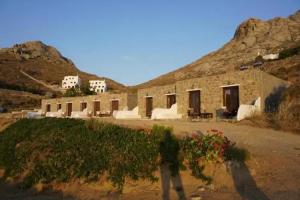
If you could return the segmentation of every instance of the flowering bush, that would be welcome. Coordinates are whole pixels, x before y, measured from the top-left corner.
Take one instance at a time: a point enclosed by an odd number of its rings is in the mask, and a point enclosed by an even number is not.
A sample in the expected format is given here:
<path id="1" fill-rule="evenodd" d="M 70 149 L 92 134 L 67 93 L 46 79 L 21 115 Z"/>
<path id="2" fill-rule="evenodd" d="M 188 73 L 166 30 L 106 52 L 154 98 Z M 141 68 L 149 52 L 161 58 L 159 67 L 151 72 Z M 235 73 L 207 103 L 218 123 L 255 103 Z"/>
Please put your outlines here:
<path id="1" fill-rule="evenodd" d="M 227 160 L 227 156 L 231 155 L 228 151 L 234 147 L 234 143 L 230 142 L 227 137 L 225 137 L 221 131 L 214 129 L 210 129 L 212 130 L 208 130 L 206 135 L 202 134 L 198 134 L 194 133 L 191 138 L 188 136 L 182 139 L 181 144 L 181 148 L 183 153 L 186 160 L 186 163 L 191 170 L 193 175 L 199 178 L 201 178 L 207 181 L 210 181 L 210 178 L 205 176 L 202 172 L 204 168 L 203 161 L 207 161 L 222 162 Z"/>
<path id="2" fill-rule="evenodd" d="M 24 177 L 23 183 L 25 188 L 37 183 L 64 182 L 78 178 L 88 181 L 94 181 L 105 175 L 117 188 L 122 189 L 126 179 L 130 179 L 134 180 L 143 179 L 154 181 L 158 179 L 155 174 L 161 164 L 168 164 L 172 175 L 174 176 L 181 170 L 186 168 L 185 165 L 189 167 L 195 177 L 208 181 L 210 181 L 209 177 L 203 175 L 204 164 L 203 160 L 221 162 L 225 160 L 232 160 L 238 158 L 243 158 L 244 154 L 236 148 L 233 148 L 234 144 L 229 141 L 220 131 L 214 130 L 210 130 L 207 135 L 203 135 L 195 134 L 191 137 L 179 138 L 172 134 L 172 129 L 167 127 L 159 126 L 153 126 L 152 130 L 143 128 L 133 129 L 112 124 L 95 121 L 86 121 L 74 119 L 65 119 L 46 118 L 38 120 L 24 119 L 18 121 L 0 133 L 0 168 L 5 169 L 5 177 Z"/>

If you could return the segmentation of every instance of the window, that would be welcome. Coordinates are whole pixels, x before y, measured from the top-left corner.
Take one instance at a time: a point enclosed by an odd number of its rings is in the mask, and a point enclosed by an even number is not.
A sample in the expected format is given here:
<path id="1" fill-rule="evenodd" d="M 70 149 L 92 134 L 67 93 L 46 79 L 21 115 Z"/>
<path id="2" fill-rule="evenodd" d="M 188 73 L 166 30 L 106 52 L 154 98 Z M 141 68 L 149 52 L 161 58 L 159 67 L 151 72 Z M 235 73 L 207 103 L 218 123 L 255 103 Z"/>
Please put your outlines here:
<path id="1" fill-rule="evenodd" d="M 172 105 L 176 103 L 176 95 L 175 94 L 173 95 L 167 95 L 167 108 L 171 108 Z"/>
<path id="2" fill-rule="evenodd" d="M 119 110 L 119 101 L 117 100 L 112 100 L 111 103 L 111 110 L 112 112 L 116 110 Z"/>
<path id="3" fill-rule="evenodd" d="M 82 111 L 86 109 L 87 107 L 87 102 L 82 102 L 80 106 L 80 111 Z"/>
<path id="4" fill-rule="evenodd" d="M 61 110 L 61 104 L 57 104 L 57 111 L 60 110 Z"/>

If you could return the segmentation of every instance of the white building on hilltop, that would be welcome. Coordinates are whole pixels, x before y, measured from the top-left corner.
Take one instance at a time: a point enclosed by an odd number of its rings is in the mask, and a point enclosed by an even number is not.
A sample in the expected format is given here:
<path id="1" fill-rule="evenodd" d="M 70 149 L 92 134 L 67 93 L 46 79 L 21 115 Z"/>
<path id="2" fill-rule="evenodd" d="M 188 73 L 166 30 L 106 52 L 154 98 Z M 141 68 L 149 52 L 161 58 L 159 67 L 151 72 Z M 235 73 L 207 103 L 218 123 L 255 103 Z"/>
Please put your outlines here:
<path id="1" fill-rule="evenodd" d="M 89 83 L 90 86 L 90 90 L 95 92 L 98 93 L 102 93 L 107 91 L 107 86 L 105 80 L 90 80 Z"/>
<path id="2" fill-rule="evenodd" d="M 62 81 L 62 88 L 64 89 L 68 89 L 74 87 L 76 87 L 76 85 L 80 86 L 81 84 L 81 80 L 79 76 L 65 76 L 63 80 Z"/>

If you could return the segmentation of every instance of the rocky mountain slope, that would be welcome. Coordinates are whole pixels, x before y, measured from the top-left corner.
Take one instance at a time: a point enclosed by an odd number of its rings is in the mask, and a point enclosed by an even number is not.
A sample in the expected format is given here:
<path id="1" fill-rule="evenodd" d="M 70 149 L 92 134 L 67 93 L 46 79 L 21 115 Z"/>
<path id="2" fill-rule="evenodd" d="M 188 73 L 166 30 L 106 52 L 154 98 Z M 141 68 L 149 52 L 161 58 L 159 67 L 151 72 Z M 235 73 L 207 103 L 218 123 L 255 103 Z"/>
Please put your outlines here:
<path id="1" fill-rule="evenodd" d="M 258 55 L 264 55 L 274 53 L 278 53 L 285 49 L 291 48 L 300 44 L 300 10 L 287 18 L 276 18 L 266 21 L 253 18 L 247 20 L 239 25 L 231 41 L 230 41 L 218 50 L 207 55 L 194 62 L 176 70 L 158 77 L 154 79 L 136 86 L 138 88 L 172 83 L 178 80 L 209 75 L 224 73 L 231 71 L 238 70 L 240 66 L 254 61 Z M 299 74 L 300 70 L 299 54 L 291 58 L 287 61 L 275 61 L 264 63 L 262 67 L 268 72 L 275 74 L 278 74 L 278 68 L 280 72 L 285 71 L 286 80 Z M 292 75 L 289 74 L 291 70 Z"/>
<path id="2" fill-rule="evenodd" d="M 110 79 L 103 77 L 99 77 L 95 75 L 86 73 L 81 71 L 75 66 L 71 60 L 64 57 L 54 47 L 48 46 L 39 41 L 32 41 L 21 44 L 17 44 L 10 48 L 4 48 L 0 49 L 0 88 L 19 90 L 23 90 L 35 93 L 39 93 L 43 94 L 47 91 L 52 90 L 45 86 L 46 84 L 59 87 L 64 76 L 69 75 L 79 75 L 84 83 L 88 84 L 88 80 L 105 78 L 107 80 L 109 88 L 113 90 L 119 90 L 121 91 L 126 89 L 126 87 Z M 32 79 L 35 79 L 41 81 L 45 84 L 40 84 Z M 26 76 L 27 73 L 30 76 Z"/>
<path id="3" fill-rule="evenodd" d="M 10 48 L 0 48 L 0 92 L 1 96 L 0 101 L 0 107 L 4 107 L 10 109 L 24 109 L 36 107 L 39 107 L 40 99 L 51 96 L 60 96 L 61 94 L 59 87 L 64 76 L 69 75 L 78 75 L 81 77 L 83 84 L 88 84 L 88 80 L 95 79 L 101 79 L 105 78 L 108 84 L 109 90 L 120 91 L 125 91 L 127 88 L 123 85 L 105 77 L 99 77 L 95 75 L 80 71 L 73 63 L 71 60 L 64 57 L 53 47 L 46 45 L 39 41 L 32 41 L 21 44 L 17 44 Z M 27 92 L 25 96 L 21 91 Z"/>
<path id="4" fill-rule="evenodd" d="M 280 78 L 291 81 L 293 83 L 299 83 L 300 77 L 300 11 L 286 18 L 275 18 L 267 21 L 251 18 L 242 23 L 238 26 L 232 39 L 220 49 L 205 56 L 183 67 L 136 86 L 131 87 L 127 87 L 110 79 L 106 78 L 110 89 L 119 91 L 134 90 L 140 88 L 173 83 L 176 81 L 191 78 L 224 73 L 236 70 L 240 70 L 240 66 L 255 62 L 259 55 L 263 56 L 269 54 L 279 53 L 288 49 L 298 47 L 298 53 L 283 59 L 267 61 L 262 64 L 260 68 Z M 56 89 L 65 75 L 74 75 L 78 74 L 82 79 L 83 83 L 88 83 L 88 80 L 100 78 L 95 75 L 86 73 L 81 71 L 74 65 L 72 61 L 62 56 L 54 47 L 48 46 L 39 41 L 32 41 L 21 44 L 17 44 L 10 48 L 0 48 L 0 89 L 9 89 L 13 91 L 24 91 L 40 95 L 44 95 L 48 92 L 57 93 Z M 5 102 L 13 107 L 13 101 L 8 98 Z M 30 98 L 26 100 L 26 105 L 30 105 Z M 0 106 L 3 105 L 2 100 L 5 98 L 0 98 Z M 21 108 L 22 104 L 17 107 Z"/>

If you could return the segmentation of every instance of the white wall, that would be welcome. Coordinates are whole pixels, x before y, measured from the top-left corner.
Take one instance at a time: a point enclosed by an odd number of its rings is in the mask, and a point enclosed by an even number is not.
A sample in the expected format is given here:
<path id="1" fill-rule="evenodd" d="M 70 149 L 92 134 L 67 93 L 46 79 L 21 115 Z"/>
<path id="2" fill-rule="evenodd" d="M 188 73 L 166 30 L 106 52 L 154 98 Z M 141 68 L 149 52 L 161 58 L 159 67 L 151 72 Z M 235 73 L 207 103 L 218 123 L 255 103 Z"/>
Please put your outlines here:
<path id="1" fill-rule="evenodd" d="M 279 54 L 278 53 L 276 54 L 272 54 L 264 55 L 263 58 L 265 60 L 271 60 L 278 59 L 279 58 Z"/>
<path id="2" fill-rule="evenodd" d="M 65 76 L 63 80 L 62 81 L 62 88 L 66 89 L 74 87 L 77 85 L 80 86 L 81 84 L 81 80 L 79 76 Z"/>
<path id="3" fill-rule="evenodd" d="M 90 90 L 93 91 L 97 93 L 102 93 L 107 91 L 107 86 L 105 80 L 90 80 L 89 82 L 90 86 Z"/>

